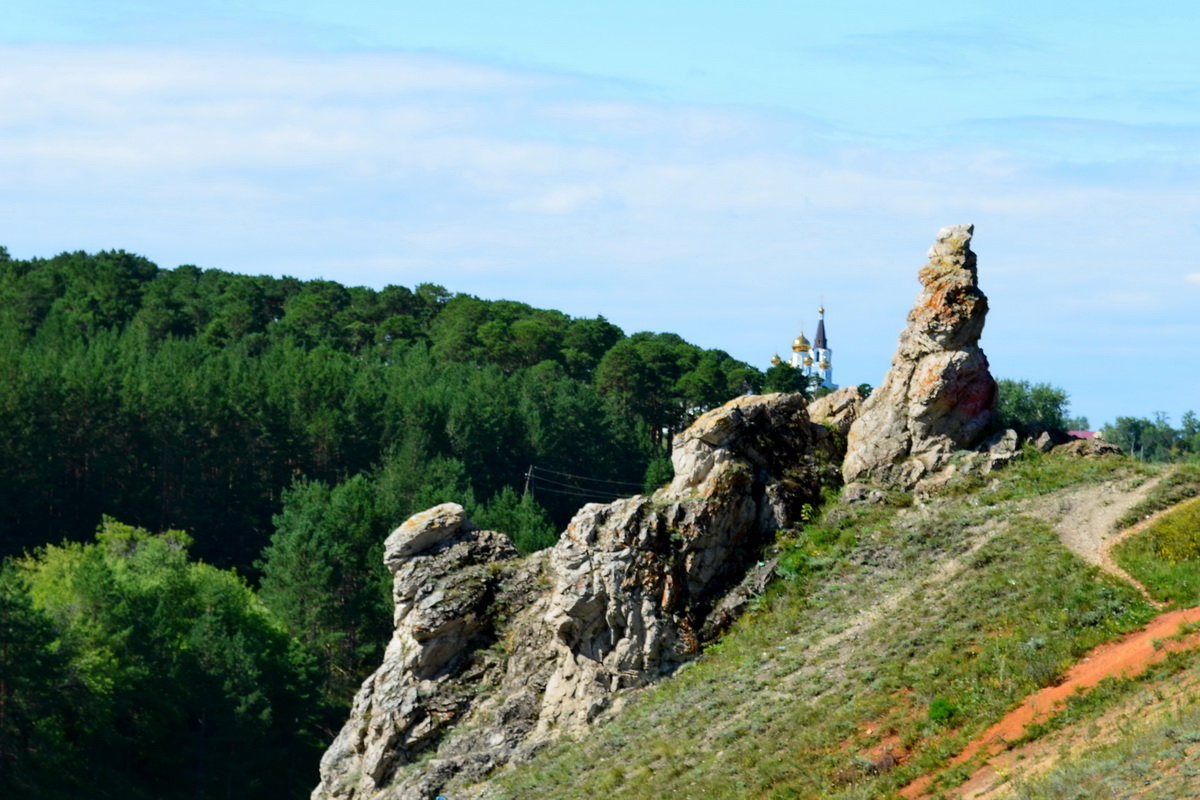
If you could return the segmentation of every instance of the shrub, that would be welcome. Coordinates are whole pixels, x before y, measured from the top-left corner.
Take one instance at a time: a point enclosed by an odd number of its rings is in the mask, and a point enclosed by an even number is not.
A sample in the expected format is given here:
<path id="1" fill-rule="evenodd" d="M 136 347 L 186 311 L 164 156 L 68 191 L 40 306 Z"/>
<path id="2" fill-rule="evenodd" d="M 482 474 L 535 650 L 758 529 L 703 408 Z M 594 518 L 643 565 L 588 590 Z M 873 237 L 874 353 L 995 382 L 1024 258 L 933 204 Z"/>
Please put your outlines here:
<path id="1" fill-rule="evenodd" d="M 953 702 L 943 697 L 937 697 L 930 704 L 928 711 L 928 717 L 930 721 L 938 725 L 945 726 L 949 726 L 959 714 L 959 709 Z"/>

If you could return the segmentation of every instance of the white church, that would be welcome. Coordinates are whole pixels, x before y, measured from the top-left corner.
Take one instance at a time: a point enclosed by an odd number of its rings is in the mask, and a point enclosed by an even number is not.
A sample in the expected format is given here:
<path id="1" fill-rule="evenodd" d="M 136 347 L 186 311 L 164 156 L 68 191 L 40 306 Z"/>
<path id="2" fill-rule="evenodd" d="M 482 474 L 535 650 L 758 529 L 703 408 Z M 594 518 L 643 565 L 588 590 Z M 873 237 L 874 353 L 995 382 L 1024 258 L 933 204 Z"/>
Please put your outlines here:
<path id="1" fill-rule="evenodd" d="M 820 316 L 813 341 L 810 343 L 802 330 L 792 343 L 792 355 L 787 365 L 799 370 L 807 377 L 817 378 L 819 382 L 814 388 L 837 389 L 832 380 L 831 349 L 828 345 L 824 319 L 825 311 L 823 306 L 817 310 Z M 771 359 L 772 366 L 784 363 L 777 353 Z"/>

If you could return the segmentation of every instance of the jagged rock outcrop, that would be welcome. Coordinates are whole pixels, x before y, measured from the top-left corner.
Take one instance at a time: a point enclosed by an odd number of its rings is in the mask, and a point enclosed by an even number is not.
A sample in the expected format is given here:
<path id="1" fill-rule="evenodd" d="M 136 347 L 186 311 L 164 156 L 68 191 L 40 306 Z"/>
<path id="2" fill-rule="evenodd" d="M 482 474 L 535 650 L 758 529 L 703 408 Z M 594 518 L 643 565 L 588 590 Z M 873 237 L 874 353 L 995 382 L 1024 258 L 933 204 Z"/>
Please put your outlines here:
<path id="1" fill-rule="evenodd" d="M 974 447 L 994 423 L 997 386 L 989 371 L 986 357 L 978 345 L 987 312 L 987 299 L 978 286 L 975 255 L 970 248 L 972 225 L 958 225 L 941 229 L 919 276 L 923 289 L 909 315 L 890 369 L 881 386 L 870 395 L 849 431 L 846 456 L 842 470 L 845 481 L 875 483 L 907 490 L 946 465 L 955 451 Z M 861 495 L 861 486 L 850 491 Z"/>
<path id="2" fill-rule="evenodd" d="M 677 474 L 670 486 L 651 497 L 635 497 L 608 505 L 586 505 L 572 521 L 551 555 L 553 586 L 550 621 L 555 630 L 558 665 L 547 686 L 541 727 L 577 727 L 591 721 L 616 690 L 645 684 L 695 654 L 710 611 L 721 595 L 743 577 L 771 531 L 797 518 L 804 503 L 813 503 L 819 490 L 812 453 L 814 436 L 800 395 L 745 396 L 704 415 L 676 439 L 672 460 Z"/>
<path id="3" fill-rule="evenodd" d="M 461 715 L 471 701 L 471 675 L 481 665 L 471 663 L 470 654 L 491 642 L 494 602 L 505 562 L 515 562 L 519 554 L 504 534 L 475 529 L 458 504 L 444 504 L 415 515 L 387 538 L 384 560 L 393 575 L 394 633 L 379 670 L 366 680 L 355 698 L 350 719 L 321 760 L 322 782 L 313 797 L 366 797 L 390 783 L 397 767 L 421 752 Z"/>
<path id="4" fill-rule="evenodd" d="M 863 391 L 857 386 L 848 386 L 836 390 L 811 402 L 807 408 L 810 419 L 813 423 L 829 426 L 843 436 L 847 436 L 853 423 L 861 416 L 865 398 Z"/>
<path id="5" fill-rule="evenodd" d="M 736 492 L 729 491 L 740 484 L 752 493 L 759 510 L 758 521 L 763 532 L 770 532 L 796 518 L 801 506 L 814 498 L 819 489 L 815 474 L 818 453 L 814 453 L 814 435 L 803 396 L 796 394 L 769 394 L 739 397 L 702 415 L 673 441 L 672 461 L 675 477 L 666 490 L 655 494 L 655 499 L 703 500 L 709 503 L 731 501 Z"/>
<path id="6" fill-rule="evenodd" d="M 395 576 L 396 631 L 382 666 L 360 688 L 349 720 L 323 759 L 315 798 L 428 798 L 453 786 L 455 798 L 477 795 L 471 786 L 500 764 L 525 758 L 556 734 L 589 724 L 620 690 L 647 684 L 695 655 L 701 639 L 728 624 L 755 586 L 764 586 L 771 572 L 755 564 L 772 531 L 799 518 L 804 505 L 818 501 L 821 453 L 815 452 L 817 433 L 800 394 L 741 397 L 706 414 L 673 441 L 674 481 L 654 494 L 583 507 L 553 549 L 519 560 L 504 535 L 474 529 L 457 506 L 439 506 L 410 519 L 388 539 L 385 560 Z M 737 585 L 741 591 L 722 605 L 722 596 Z"/>

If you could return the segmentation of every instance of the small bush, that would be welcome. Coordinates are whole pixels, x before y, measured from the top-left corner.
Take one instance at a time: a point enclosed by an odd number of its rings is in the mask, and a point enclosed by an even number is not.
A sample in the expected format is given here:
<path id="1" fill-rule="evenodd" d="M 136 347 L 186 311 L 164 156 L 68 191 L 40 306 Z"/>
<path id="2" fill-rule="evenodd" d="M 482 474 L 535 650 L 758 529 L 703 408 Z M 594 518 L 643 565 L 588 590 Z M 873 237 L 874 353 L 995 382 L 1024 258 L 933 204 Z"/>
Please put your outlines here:
<path id="1" fill-rule="evenodd" d="M 953 702 L 943 697 L 937 697 L 930 704 L 928 711 L 928 719 L 935 724 L 942 726 L 950 726 L 959 715 L 959 709 Z"/>

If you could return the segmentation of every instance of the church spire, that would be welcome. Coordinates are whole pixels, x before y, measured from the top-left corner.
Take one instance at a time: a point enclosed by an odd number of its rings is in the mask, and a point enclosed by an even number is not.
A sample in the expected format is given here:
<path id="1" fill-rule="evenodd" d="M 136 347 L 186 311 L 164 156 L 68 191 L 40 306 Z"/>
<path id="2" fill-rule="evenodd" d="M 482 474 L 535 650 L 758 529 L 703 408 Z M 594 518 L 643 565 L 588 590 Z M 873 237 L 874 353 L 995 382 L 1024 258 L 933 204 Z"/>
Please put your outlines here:
<path id="1" fill-rule="evenodd" d="M 832 382 L 832 370 L 831 359 L 832 351 L 828 344 L 824 318 L 825 310 L 823 302 L 818 310 L 820 316 L 813 344 L 813 356 L 816 363 L 816 375 L 820 378 L 822 387 L 833 389 L 836 385 Z"/>
<path id="2" fill-rule="evenodd" d="M 825 310 L 823 305 L 818 309 L 820 317 L 817 327 L 815 337 L 813 344 L 814 348 L 824 350 L 828 350 L 825 328 L 824 316 Z"/>

